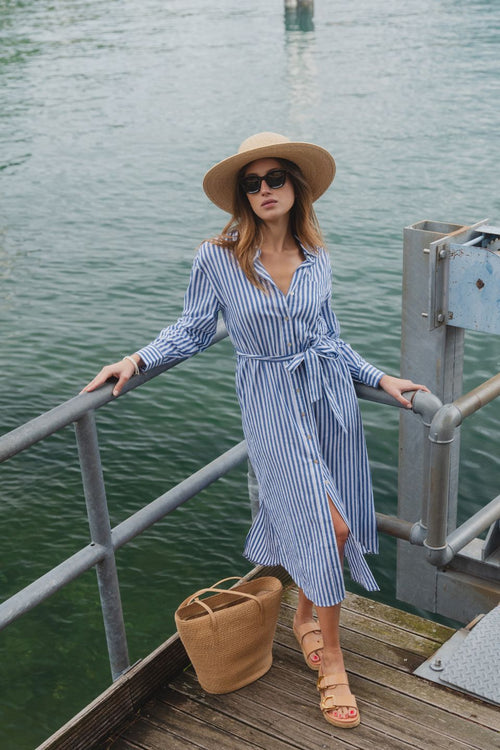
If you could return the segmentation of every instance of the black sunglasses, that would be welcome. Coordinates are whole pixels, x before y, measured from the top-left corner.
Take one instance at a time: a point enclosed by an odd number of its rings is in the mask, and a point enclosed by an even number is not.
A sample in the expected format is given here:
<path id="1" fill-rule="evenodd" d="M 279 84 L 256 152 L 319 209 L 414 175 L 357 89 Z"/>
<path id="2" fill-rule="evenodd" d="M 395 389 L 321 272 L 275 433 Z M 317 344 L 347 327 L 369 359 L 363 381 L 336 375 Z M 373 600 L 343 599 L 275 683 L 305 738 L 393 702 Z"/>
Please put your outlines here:
<path id="1" fill-rule="evenodd" d="M 248 194 L 254 194 L 260 192 L 262 181 L 264 180 L 270 189 L 277 189 L 283 187 L 285 183 L 287 175 L 286 170 L 280 169 L 272 169 L 265 176 L 251 175 L 244 177 L 240 180 L 240 184 L 244 192 Z"/>

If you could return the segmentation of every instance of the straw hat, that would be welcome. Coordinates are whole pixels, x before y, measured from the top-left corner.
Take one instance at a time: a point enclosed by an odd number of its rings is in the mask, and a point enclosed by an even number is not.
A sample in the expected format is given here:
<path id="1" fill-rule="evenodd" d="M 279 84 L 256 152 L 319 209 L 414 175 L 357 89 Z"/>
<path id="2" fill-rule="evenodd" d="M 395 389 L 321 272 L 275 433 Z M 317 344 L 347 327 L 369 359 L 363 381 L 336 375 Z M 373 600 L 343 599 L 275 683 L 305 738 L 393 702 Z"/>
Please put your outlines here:
<path id="1" fill-rule="evenodd" d="M 241 168 L 255 160 L 263 158 L 282 158 L 294 162 L 301 170 L 312 190 L 314 200 L 320 197 L 332 183 L 336 170 L 335 161 L 328 151 L 319 146 L 305 142 L 293 142 L 285 136 L 271 132 L 262 132 L 249 137 L 241 144 L 236 154 L 218 163 L 207 172 L 203 181 L 203 188 L 210 200 L 225 211 L 232 213 L 237 176 Z"/>

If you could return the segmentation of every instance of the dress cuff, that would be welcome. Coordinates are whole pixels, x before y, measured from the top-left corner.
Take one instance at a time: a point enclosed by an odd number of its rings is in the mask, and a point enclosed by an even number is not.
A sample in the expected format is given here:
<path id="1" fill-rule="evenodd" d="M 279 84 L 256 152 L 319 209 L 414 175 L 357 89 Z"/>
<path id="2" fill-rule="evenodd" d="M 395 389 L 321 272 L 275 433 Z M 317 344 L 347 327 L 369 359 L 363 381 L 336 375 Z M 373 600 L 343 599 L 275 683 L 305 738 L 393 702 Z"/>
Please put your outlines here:
<path id="1" fill-rule="evenodd" d="M 141 372 L 146 372 L 163 363 L 164 359 L 162 356 L 160 351 L 154 346 L 150 344 L 136 352 L 141 358 L 144 364 L 139 367 Z"/>
<path id="2" fill-rule="evenodd" d="M 360 369 L 359 377 L 359 381 L 371 387 L 376 388 L 378 387 L 381 379 L 385 373 L 372 365 L 366 362 Z"/>

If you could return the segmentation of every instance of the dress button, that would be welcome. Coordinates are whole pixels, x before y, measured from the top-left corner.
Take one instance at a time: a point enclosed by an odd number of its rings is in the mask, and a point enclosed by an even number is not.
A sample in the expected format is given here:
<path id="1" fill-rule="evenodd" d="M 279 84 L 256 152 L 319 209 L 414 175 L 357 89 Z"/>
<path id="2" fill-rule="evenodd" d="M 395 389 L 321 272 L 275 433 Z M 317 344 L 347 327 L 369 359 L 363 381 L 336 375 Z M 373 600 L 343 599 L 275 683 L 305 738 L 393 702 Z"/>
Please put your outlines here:
<path id="1" fill-rule="evenodd" d="M 320 462 L 316 459 L 315 458 L 313 462 L 316 464 L 317 464 Z"/>
<path id="2" fill-rule="evenodd" d="M 289 317 L 284 317 L 284 321 L 288 322 L 289 321 Z"/>
<path id="3" fill-rule="evenodd" d="M 305 417 L 306 415 L 305 411 L 304 413 L 303 411 L 301 414 L 301 417 Z"/>
<path id="4" fill-rule="evenodd" d="M 310 440 L 312 439 L 312 436 L 311 435 L 307 435 L 307 439 Z"/>
<path id="5" fill-rule="evenodd" d="M 292 346 L 291 342 L 288 342 L 287 346 L 290 348 Z"/>

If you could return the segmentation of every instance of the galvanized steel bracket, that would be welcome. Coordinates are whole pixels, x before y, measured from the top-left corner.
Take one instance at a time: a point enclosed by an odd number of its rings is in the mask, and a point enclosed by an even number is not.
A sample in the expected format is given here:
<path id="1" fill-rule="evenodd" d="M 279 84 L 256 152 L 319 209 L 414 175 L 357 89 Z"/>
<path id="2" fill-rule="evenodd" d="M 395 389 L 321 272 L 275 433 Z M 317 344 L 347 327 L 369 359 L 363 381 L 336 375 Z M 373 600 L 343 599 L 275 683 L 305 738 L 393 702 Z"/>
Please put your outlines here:
<path id="1" fill-rule="evenodd" d="M 428 318 L 429 322 L 429 330 L 445 325 L 491 333 L 500 334 L 500 227 L 491 226 L 484 220 L 470 227 L 465 227 L 432 243 L 429 248 L 430 273 L 429 306 Z"/>

